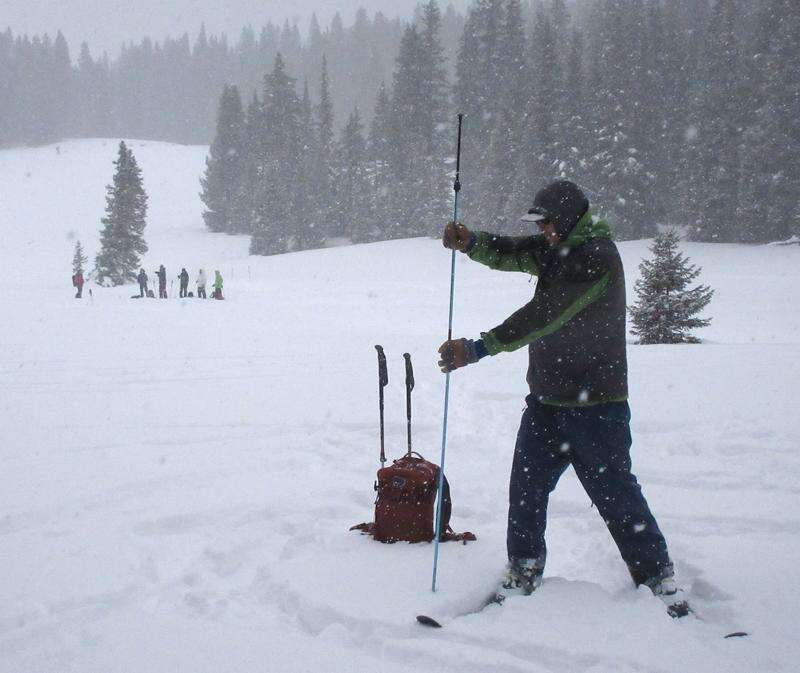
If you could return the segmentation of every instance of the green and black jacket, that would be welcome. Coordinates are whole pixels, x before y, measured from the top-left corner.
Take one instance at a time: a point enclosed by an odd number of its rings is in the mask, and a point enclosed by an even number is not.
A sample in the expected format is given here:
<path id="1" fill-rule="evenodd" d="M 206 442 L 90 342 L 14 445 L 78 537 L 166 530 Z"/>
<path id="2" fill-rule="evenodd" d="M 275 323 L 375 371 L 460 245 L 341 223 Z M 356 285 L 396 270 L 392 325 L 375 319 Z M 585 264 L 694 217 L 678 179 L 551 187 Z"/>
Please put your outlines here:
<path id="1" fill-rule="evenodd" d="M 534 298 L 497 327 L 481 335 L 484 348 L 489 355 L 516 350 L 527 345 L 529 349 L 529 366 L 527 378 L 533 396 L 543 403 L 567 406 L 584 406 L 627 399 L 626 314 L 624 271 L 618 251 L 612 240 L 609 225 L 589 210 L 581 219 L 563 243 L 551 248 L 542 235 L 523 237 L 505 237 L 477 231 L 475 242 L 468 254 L 471 259 L 497 270 L 521 272 L 538 276 Z"/>

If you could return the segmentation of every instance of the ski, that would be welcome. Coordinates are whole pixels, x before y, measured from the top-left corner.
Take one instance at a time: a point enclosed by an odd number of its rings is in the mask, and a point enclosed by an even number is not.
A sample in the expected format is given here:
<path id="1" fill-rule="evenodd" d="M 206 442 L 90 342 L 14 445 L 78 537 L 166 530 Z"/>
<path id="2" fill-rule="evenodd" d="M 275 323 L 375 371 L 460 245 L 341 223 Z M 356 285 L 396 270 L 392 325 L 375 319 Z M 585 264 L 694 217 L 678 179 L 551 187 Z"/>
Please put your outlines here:
<path id="1" fill-rule="evenodd" d="M 455 615 L 451 620 L 475 614 L 478 614 L 491 605 L 502 605 L 508 596 L 498 592 L 494 592 L 484 599 L 478 607 Z M 666 611 L 673 619 L 677 620 L 690 615 L 694 616 L 698 620 L 703 621 L 691 607 L 684 601 L 681 610 L 675 610 L 673 605 Z M 417 623 L 430 628 L 443 628 L 444 624 L 440 621 L 428 615 L 421 614 L 416 616 Z M 724 639 L 748 637 L 750 632 L 741 631 L 736 631 L 723 635 Z"/>
<path id="2" fill-rule="evenodd" d="M 453 618 L 454 619 L 480 613 L 486 608 L 492 605 L 502 605 L 506 597 L 504 594 L 493 592 L 482 601 L 478 607 L 455 615 Z M 427 615 L 416 615 L 416 621 L 420 624 L 433 628 L 443 628 L 441 622 Z"/>

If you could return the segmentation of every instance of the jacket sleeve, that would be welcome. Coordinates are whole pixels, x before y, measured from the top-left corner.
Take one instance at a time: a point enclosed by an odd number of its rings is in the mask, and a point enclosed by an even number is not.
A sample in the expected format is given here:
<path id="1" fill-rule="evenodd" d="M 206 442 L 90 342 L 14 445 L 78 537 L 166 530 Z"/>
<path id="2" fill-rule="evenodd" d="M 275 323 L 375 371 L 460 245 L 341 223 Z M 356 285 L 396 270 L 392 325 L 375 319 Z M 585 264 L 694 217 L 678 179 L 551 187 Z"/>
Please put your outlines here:
<path id="1" fill-rule="evenodd" d="M 538 288 L 533 300 L 514 313 L 500 325 L 481 335 L 488 354 L 493 355 L 502 352 L 511 352 L 529 344 L 542 337 L 555 333 L 581 311 L 602 296 L 606 290 L 616 267 L 612 259 L 602 252 L 596 251 L 565 260 L 558 272 L 540 283 L 547 282 L 547 288 Z"/>
<path id="2" fill-rule="evenodd" d="M 542 254 L 547 244 L 542 236 L 512 237 L 499 236 L 486 232 L 476 232 L 476 242 L 467 254 L 472 260 L 485 265 L 495 270 L 524 272 L 533 275 L 538 275 L 542 266 L 541 261 Z"/>

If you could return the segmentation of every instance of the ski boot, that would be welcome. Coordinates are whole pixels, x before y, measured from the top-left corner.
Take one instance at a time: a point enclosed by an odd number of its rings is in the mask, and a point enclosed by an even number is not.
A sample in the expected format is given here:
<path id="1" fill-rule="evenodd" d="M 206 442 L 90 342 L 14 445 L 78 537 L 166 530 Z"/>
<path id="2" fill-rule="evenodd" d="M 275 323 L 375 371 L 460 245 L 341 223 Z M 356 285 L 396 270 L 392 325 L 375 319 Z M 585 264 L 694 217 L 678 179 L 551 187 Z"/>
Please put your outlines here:
<path id="1" fill-rule="evenodd" d="M 504 579 L 501 586 L 501 592 L 504 596 L 511 595 L 530 595 L 542 584 L 543 569 L 537 558 L 512 558 L 508 562 Z"/>
<path id="2" fill-rule="evenodd" d="M 683 591 L 678 586 L 673 576 L 669 576 L 656 579 L 647 583 L 647 585 L 655 596 L 661 599 L 667 607 L 667 613 L 675 619 L 687 616 L 691 611 L 689 604 L 683 597 Z"/>

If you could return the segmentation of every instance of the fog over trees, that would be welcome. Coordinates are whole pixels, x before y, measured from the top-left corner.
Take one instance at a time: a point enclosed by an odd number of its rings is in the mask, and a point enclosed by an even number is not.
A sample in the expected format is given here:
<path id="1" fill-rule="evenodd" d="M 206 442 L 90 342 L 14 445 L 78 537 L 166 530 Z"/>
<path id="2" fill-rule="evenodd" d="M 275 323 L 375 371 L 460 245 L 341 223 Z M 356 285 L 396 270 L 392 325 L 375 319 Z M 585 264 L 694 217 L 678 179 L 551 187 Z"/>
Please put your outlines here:
<path id="1" fill-rule="evenodd" d="M 786 239 L 800 231 L 800 5 L 794 0 L 587 0 L 576 4 L 563 1 L 477 0 L 465 15 L 428 1 L 419 7 L 411 23 L 361 11 L 347 27 L 338 16 L 323 28 L 314 18 L 303 34 L 296 25 L 245 27 L 235 41 L 203 30 L 192 40 L 186 35 L 156 43 L 147 38 L 124 47 L 116 58 L 93 55 L 84 43 L 75 58 L 63 36 L 16 36 L 10 28 L 0 35 L 0 146 L 46 143 L 66 137 L 131 137 L 212 145 L 202 188 L 211 230 L 252 234 L 252 252 L 263 254 L 329 244 L 336 239 L 373 240 L 434 233 L 449 213 L 455 112 L 465 112 L 462 170 L 464 219 L 473 227 L 520 233 L 518 221 L 538 185 L 564 175 L 584 186 L 594 204 L 614 223 L 618 238 L 652 237 L 660 226 L 679 226 L 695 240 L 759 242 Z"/>

